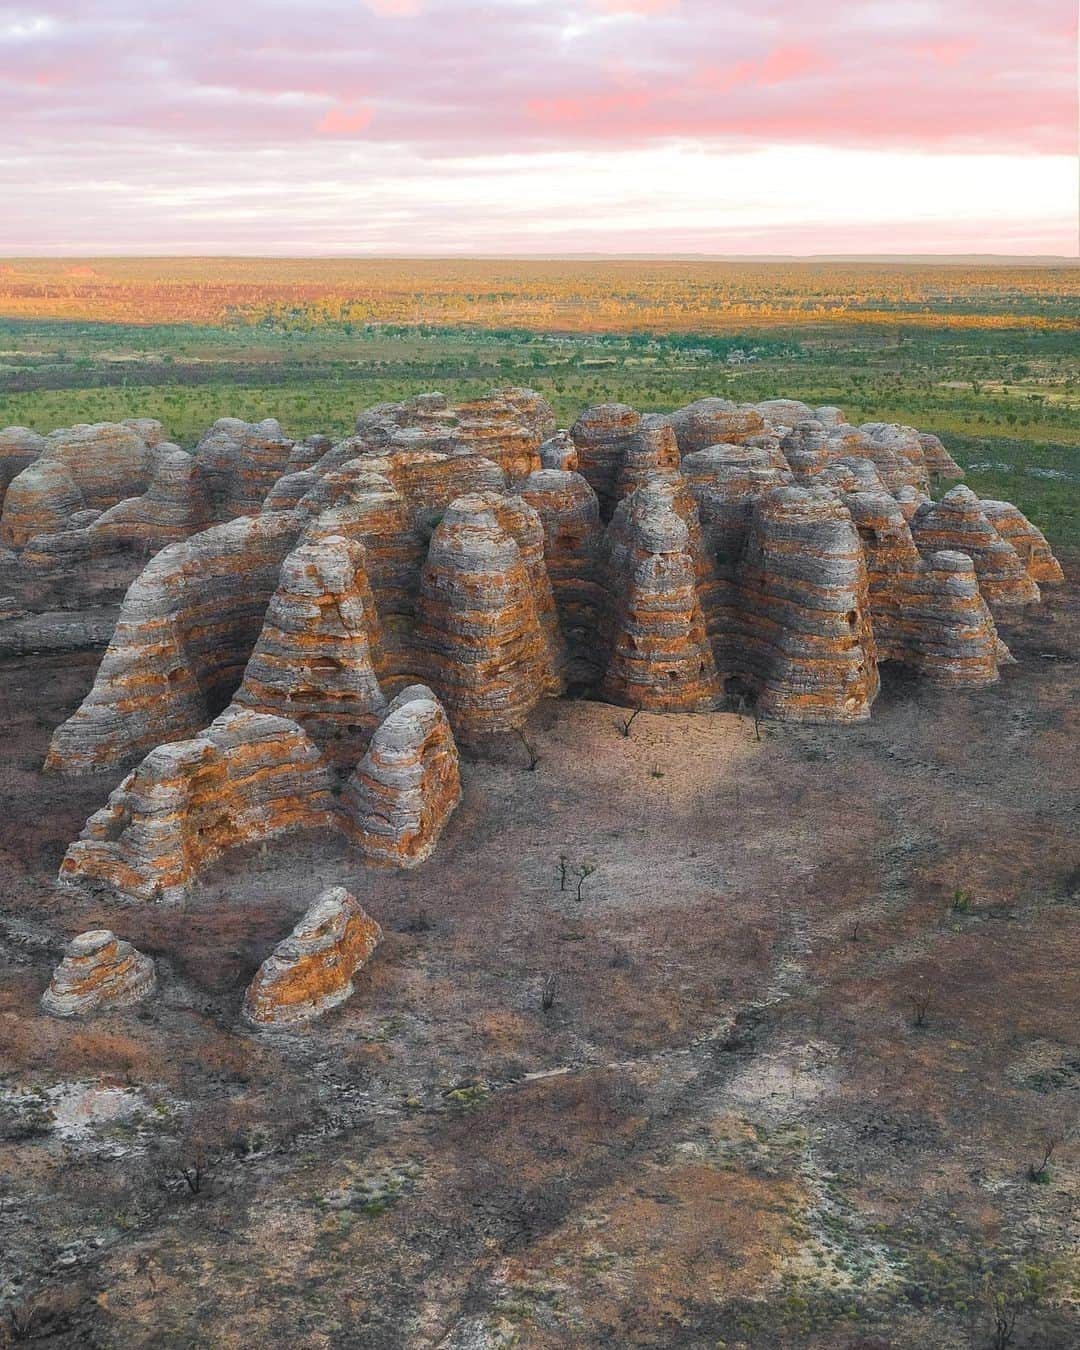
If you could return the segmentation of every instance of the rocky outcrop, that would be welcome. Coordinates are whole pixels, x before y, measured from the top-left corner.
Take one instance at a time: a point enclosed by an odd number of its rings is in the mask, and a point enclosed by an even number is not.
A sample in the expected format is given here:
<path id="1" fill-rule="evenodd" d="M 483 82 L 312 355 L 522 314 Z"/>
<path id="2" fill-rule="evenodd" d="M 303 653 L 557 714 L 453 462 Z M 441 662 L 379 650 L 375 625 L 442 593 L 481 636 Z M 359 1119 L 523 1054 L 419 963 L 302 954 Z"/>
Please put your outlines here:
<path id="1" fill-rule="evenodd" d="M 175 446 L 167 443 L 157 447 L 150 481 L 145 494 L 123 500 L 100 514 L 88 527 L 91 551 L 100 549 L 102 542 L 109 541 L 127 545 L 140 544 L 152 552 L 206 528 L 209 521 L 209 510 L 202 494 L 193 457 Z"/>
<path id="2" fill-rule="evenodd" d="M 540 448 L 541 468 L 575 472 L 579 471 L 580 463 L 577 448 L 567 429 L 561 429 L 554 436 L 543 442 Z"/>
<path id="3" fill-rule="evenodd" d="M 457 748 L 445 712 L 429 687 L 413 684 L 396 696 L 382 715 L 367 750 L 345 788 L 342 801 L 345 833 L 357 844 L 367 860 L 378 865 L 412 869 L 428 858 L 461 796 Z"/>
<path id="4" fill-rule="evenodd" d="M 804 422 L 818 420 L 814 410 L 808 405 L 798 400 L 776 398 L 758 402 L 754 406 L 770 426 L 785 432 L 794 428 Z"/>
<path id="5" fill-rule="evenodd" d="M 549 583 L 541 581 L 535 544 L 542 550 L 543 531 L 535 511 L 519 498 L 494 498 L 488 493 L 458 498 L 447 510 L 432 536 L 421 579 L 415 636 L 423 670 L 443 701 L 456 732 L 469 736 L 519 728 L 541 696 L 558 691 L 561 679 L 552 654 L 554 606 Z"/>
<path id="6" fill-rule="evenodd" d="M 106 806 L 91 816 L 78 841 L 69 846 L 59 872 L 59 886 L 85 896 L 100 892 L 138 901 L 174 901 L 186 895 L 198 873 L 232 847 L 257 842 L 294 829 L 326 827 L 335 823 L 330 771 L 298 724 L 289 720 L 231 707 L 193 739 L 157 746 L 111 795 Z"/>
<path id="7" fill-rule="evenodd" d="M 90 930 L 72 939 L 41 1000 L 43 1009 L 54 1016 L 69 1017 L 127 1007 L 148 997 L 155 990 L 156 980 L 153 961 L 126 941 L 118 938 L 109 930 Z"/>
<path id="8" fill-rule="evenodd" d="M 611 403 L 592 407 L 583 412 L 571 429 L 570 435 L 577 451 L 579 471 L 596 494 L 602 519 L 608 521 L 620 496 L 618 485 L 622 466 L 632 448 L 640 443 L 642 417 L 627 405 Z"/>
<path id="9" fill-rule="evenodd" d="M 614 494 L 619 501 L 657 477 L 677 473 L 679 469 L 680 455 L 675 434 L 667 418 L 656 414 L 642 416 L 638 433 L 629 439 L 617 471 Z"/>
<path id="10" fill-rule="evenodd" d="M 660 482 L 640 488 L 618 506 L 607 536 L 606 578 L 611 597 L 607 664 L 600 687 L 604 697 L 621 704 L 660 711 L 699 711 L 717 707 L 722 696 L 698 592 L 698 575 L 688 524 L 674 507 L 675 486 Z"/>
<path id="11" fill-rule="evenodd" d="M 590 683 L 600 676 L 604 664 L 599 637 L 607 602 L 600 575 L 603 534 L 596 495 L 580 473 L 554 469 L 543 469 L 532 474 L 523 485 L 520 496 L 536 511 L 542 525 L 544 565 L 551 585 L 561 632 L 567 649 L 568 673 L 578 683 Z"/>
<path id="12" fill-rule="evenodd" d="M 966 486 L 960 485 L 950 490 L 941 500 L 918 511 L 913 519 L 912 532 L 916 545 L 924 555 L 942 551 L 955 551 L 971 557 L 982 594 L 992 608 L 1034 603 L 1040 599 L 1039 590 L 1011 543 L 1002 536 L 987 517 L 977 496 Z"/>
<path id="13" fill-rule="evenodd" d="M 874 639 L 870 623 L 868 578 L 863 550 L 852 519 L 839 494 L 829 488 L 784 486 L 772 490 L 757 501 L 739 572 L 739 625 L 725 646 L 726 675 L 735 674 L 755 689 L 761 713 L 791 720 L 852 721 L 866 718 L 879 686 Z"/>
<path id="14" fill-rule="evenodd" d="M 93 687 L 78 710 L 53 735 L 45 768 L 71 775 L 119 765 L 163 742 L 193 735 L 232 697 L 260 632 L 266 608 L 277 587 L 281 563 L 295 541 L 298 527 L 289 515 L 273 513 L 212 528 L 157 553 L 129 589 Z"/>
<path id="15" fill-rule="evenodd" d="M 238 516 L 258 513 L 267 494 L 289 465 L 294 443 L 284 436 L 276 419 L 268 418 L 258 423 L 245 423 L 240 418 L 219 418 L 200 441 L 194 453 L 199 491 L 208 505 L 211 520 L 224 523 Z"/>
<path id="16" fill-rule="evenodd" d="M 680 454 L 685 455 L 719 444 L 740 444 L 748 438 L 767 431 L 765 419 L 757 407 L 750 405 L 739 405 L 721 398 L 710 397 L 698 400 L 670 414 L 669 420 L 676 436 Z"/>
<path id="17" fill-rule="evenodd" d="M 1014 549 L 1030 578 L 1041 585 L 1063 583 L 1064 574 L 1044 535 L 1011 503 L 989 499 L 980 499 L 981 510 L 1000 536 Z"/>
<path id="18" fill-rule="evenodd" d="M 0 543 L 11 548 L 23 548 L 35 535 L 56 533 L 66 528 L 73 514 L 85 508 L 85 499 L 66 466 L 57 460 L 42 457 L 36 460 L 14 477 L 8 485 L 0 518 Z"/>
<path id="19" fill-rule="evenodd" d="M 289 935 L 261 965 L 244 995 L 243 1015 L 254 1026 L 269 1027 L 292 1026 L 310 1021 L 346 1001 L 354 992 L 353 978 L 371 956 L 383 936 L 380 926 L 367 915 L 354 896 L 341 886 L 325 889 Z"/>
<path id="20" fill-rule="evenodd" d="M 899 662 L 940 683 L 977 687 L 997 680 L 999 662 L 1009 659 L 979 588 L 971 561 L 963 554 L 948 551 L 930 554 L 925 560 L 919 555 L 899 504 L 886 492 L 855 492 L 845 499 L 865 548 L 869 584 L 869 603 L 878 660 Z"/>
<path id="21" fill-rule="evenodd" d="M 365 570 L 364 545 L 334 535 L 301 545 L 285 558 L 278 584 L 233 703 L 256 711 L 284 716 L 298 722 L 315 743 L 333 760 L 354 762 L 386 704 L 376 671 L 382 662 L 379 620 Z"/>
<path id="22" fill-rule="evenodd" d="M 866 439 L 865 457 L 872 459 L 887 490 L 893 492 L 906 485 L 927 491 L 929 484 L 923 446 L 917 428 L 893 423 L 871 423 L 864 423 L 857 429 Z"/>
<path id="23" fill-rule="evenodd" d="M 960 479 L 964 477 L 964 471 L 951 455 L 938 436 L 932 433 L 920 432 L 918 436 L 923 453 L 925 466 L 929 475 L 937 478 Z"/>
<path id="24" fill-rule="evenodd" d="M 7 488 L 12 479 L 39 457 L 45 446 L 45 438 L 28 428 L 20 426 L 11 426 L 0 429 L 0 509 L 2 507 Z"/>

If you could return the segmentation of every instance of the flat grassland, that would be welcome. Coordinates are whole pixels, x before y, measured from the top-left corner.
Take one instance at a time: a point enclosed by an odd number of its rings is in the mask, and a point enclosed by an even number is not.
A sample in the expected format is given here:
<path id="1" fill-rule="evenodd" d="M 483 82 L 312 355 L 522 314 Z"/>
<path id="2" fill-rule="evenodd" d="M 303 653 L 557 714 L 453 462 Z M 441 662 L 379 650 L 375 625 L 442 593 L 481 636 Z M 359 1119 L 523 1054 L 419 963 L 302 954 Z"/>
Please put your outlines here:
<path id="1" fill-rule="evenodd" d="M 277 417 L 290 435 L 346 433 L 360 406 L 437 387 L 453 397 L 482 392 L 497 382 L 527 383 L 547 396 L 564 424 L 593 402 L 623 400 L 644 411 L 667 409 L 709 393 L 746 401 L 780 395 L 840 404 L 853 421 L 896 418 L 942 434 L 979 493 L 1014 500 L 1058 543 L 1080 543 L 1076 501 L 1080 459 L 1080 267 L 998 267 L 861 264 L 420 260 L 126 259 L 30 260 L 0 263 L 0 421 L 39 429 L 137 414 L 161 418 L 173 440 L 190 447 L 217 416 Z"/>

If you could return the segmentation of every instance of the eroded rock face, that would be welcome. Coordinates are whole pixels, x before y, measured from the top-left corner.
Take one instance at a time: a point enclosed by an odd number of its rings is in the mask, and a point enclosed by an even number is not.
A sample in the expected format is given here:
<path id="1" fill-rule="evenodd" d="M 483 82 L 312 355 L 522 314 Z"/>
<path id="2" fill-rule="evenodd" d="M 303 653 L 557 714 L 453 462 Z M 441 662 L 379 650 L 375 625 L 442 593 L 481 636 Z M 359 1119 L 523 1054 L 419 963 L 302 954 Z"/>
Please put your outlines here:
<path id="1" fill-rule="evenodd" d="M 344 830 L 372 864 L 409 869 L 429 858 L 444 827 L 461 798 L 458 752 L 444 709 L 428 687 L 413 684 L 398 694 L 385 710 L 366 752 L 343 792 Z"/>
<path id="2" fill-rule="evenodd" d="M 1036 603 L 1040 597 L 1038 586 L 1009 540 L 1003 537 L 987 517 L 978 497 L 966 486 L 960 485 L 950 490 L 940 501 L 917 512 L 913 520 L 912 533 L 917 546 L 925 554 L 943 551 L 954 551 L 966 554 L 973 562 L 980 589 L 991 608 Z"/>
<path id="3" fill-rule="evenodd" d="M 334 535 L 300 545 L 284 559 L 277 590 L 272 598 L 234 703 L 239 706 L 294 719 L 333 760 L 353 762 L 386 704 L 376 668 L 382 664 L 380 626 L 365 569 L 366 554 L 362 544 Z"/>
<path id="4" fill-rule="evenodd" d="M 680 453 L 685 455 L 719 444 L 740 444 L 748 438 L 767 431 L 766 421 L 758 407 L 750 405 L 738 405 L 726 399 L 712 397 L 699 400 L 671 414 L 669 420 L 675 432 Z"/>
<path id="5" fill-rule="evenodd" d="M 127 1007 L 148 997 L 155 990 L 156 980 L 153 960 L 107 930 L 90 930 L 72 939 L 41 1000 L 43 1009 L 54 1016 L 71 1017 Z"/>
<path id="6" fill-rule="evenodd" d="M 422 664 L 459 733 L 473 736 L 519 728 L 541 697 L 560 688 L 560 675 L 553 662 L 551 630 L 545 616 L 554 612 L 550 585 L 539 584 L 534 546 L 515 538 L 518 521 L 542 549 L 543 531 L 535 511 L 519 498 L 502 500 L 519 504 L 505 511 L 486 494 L 474 494 L 453 502 L 432 536 L 422 575 L 415 636 L 423 659 Z"/>
<path id="7" fill-rule="evenodd" d="M 1064 574 L 1044 535 L 1011 503 L 989 499 L 981 499 L 980 504 L 983 513 L 1001 537 L 1015 550 L 1030 578 L 1041 585 L 1064 582 Z"/>
<path id="8" fill-rule="evenodd" d="M 830 489 L 787 486 L 771 490 L 757 501 L 739 573 L 741 640 L 727 649 L 738 673 L 757 688 L 759 709 L 766 714 L 792 720 L 853 721 L 866 718 L 879 687 L 874 639 L 870 623 L 868 578 L 863 550 L 851 516 L 838 493 Z"/>
<path id="9" fill-rule="evenodd" d="M 341 886 L 325 889 L 292 931 L 260 967 L 244 995 L 243 1013 L 246 1020 L 257 1027 L 288 1027 L 308 1022 L 346 1001 L 354 992 L 353 977 L 371 956 L 383 936 L 380 926 L 367 915 L 354 896 Z"/>
<path id="10" fill-rule="evenodd" d="M 674 507 L 675 486 L 655 482 L 638 489 L 618 507 L 608 533 L 607 582 L 612 598 L 610 653 L 601 686 L 604 695 L 616 703 L 658 710 L 698 711 L 718 707 L 722 695 L 698 591 L 698 577 L 688 524 Z"/>
<path id="11" fill-rule="evenodd" d="M 942 478 L 959 479 L 964 477 L 964 472 L 946 448 L 938 436 L 932 433 L 920 432 L 919 438 L 923 451 L 925 464 L 928 472 L 931 476 Z"/>
<path id="12" fill-rule="evenodd" d="M 593 407 L 583 412 L 571 429 L 570 435 L 577 452 L 579 471 L 596 494 L 602 519 L 608 520 L 620 496 L 619 480 L 622 467 L 628 455 L 640 442 L 642 418 L 636 411 L 623 404 L 610 403 Z"/>
<path id="13" fill-rule="evenodd" d="M 276 590 L 282 561 L 296 540 L 298 525 L 288 514 L 273 513 L 220 525 L 158 552 L 130 588 L 93 687 L 78 710 L 54 732 L 45 768 L 59 773 L 81 773 L 119 765 L 167 740 L 177 740 L 197 733 L 235 691 L 261 629 L 267 605 Z"/>
<path id="14" fill-rule="evenodd" d="M 12 479 L 39 457 L 45 446 L 45 438 L 27 427 L 10 426 L 0 429 L 0 508 L 2 508 L 7 488 Z"/>
<path id="15" fill-rule="evenodd" d="M 870 610 L 878 659 L 899 661 L 940 683 L 969 686 L 991 683 L 997 679 L 999 662 L 1008 658 L 978 584 L 970 558 L 955 552 L 932 553 L 924 560 L 918 552 L 899 504 L 887 492 L 856 492 L 845 500 L 863 542 L 867 562 Z"/>
<path id="16" fill-rule="evenodd" d="M 257 423 L 245 423 L 241 419 L 225 417 L 217 420 L 199 443 L 195 451 L 199 489 L 209 508 L 211 520 L 225 522 L 238 516 L 256 514 L 274 483 L 287 471 L 294 443 L 284 436 L 278 420 L 269 418 Z"/>
<path id="17" fill-rule="evenodd" d="M 172 901 L 185 897 L 199 871 L 233 847 L 266 839 L 291 830 L 331 826 L 335 819 L 331 787 L 333 776 L 313 744 L 294 721 L 231 707 L 195 738 L 157 746 L 111 795 L 106 806 L 91 816 L 78 841 L 69 846 L 59 872 L 59 885 L 84 895 L 102 892 L 137 901 Z"/>

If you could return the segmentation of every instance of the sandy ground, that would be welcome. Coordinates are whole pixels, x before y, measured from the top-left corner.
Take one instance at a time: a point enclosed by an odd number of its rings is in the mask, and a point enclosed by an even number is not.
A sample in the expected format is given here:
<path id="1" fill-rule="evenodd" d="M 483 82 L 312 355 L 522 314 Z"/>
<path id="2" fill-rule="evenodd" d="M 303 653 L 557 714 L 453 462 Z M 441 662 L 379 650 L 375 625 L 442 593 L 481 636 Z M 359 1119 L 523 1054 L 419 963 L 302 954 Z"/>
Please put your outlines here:
<path id="1" fill-rule="evenodd" d="M 179 907 L 78 905 L 50 889 L 62 852 L 114 781 L 57 782 L 38 771 L 50 733 L 92 683 L 95 654 L 2 662 L 0 993 L 0 1286 L 8 1340 L 71 1346 L 449 1347 L 960 1347 L 992 1345 L 994 1298 L 1017 1311 L 1014 1346 L 1063 1348 L 1080 1343 L 1076 1296 L 1080 1084 L 1077 592 L 1061 589 L 1001 628 L 1019 660 L 993 689 L 945 694 L 888 670 L 871 722 L 850 729 L 761 724 L 733 715 L 638 717 L 625 738 L 619 710 L 585 701 L 545 704 L 529 723 L 539 767 L 511 737 L 467 753 L 464 800 L 431 862 L 410 875 L 368 871 L 337 837 L 304 834 L 227 857 Z M 324 884 L 347 884 L 387 932 L 352 1001 L 304 1033 L 255 1035 L 237 1021 L 245 982 Z M 157 959 L 161 989 L 148 1007 L 73 1025 L 40 1016 L 36 1003 L 69 934 L 108 925 Z M 1028 1179 L 1045 1137 L 1058 1140 L 1044 1177 Z M 182 1177 L 200 1166 L 197 1194 Z"/>

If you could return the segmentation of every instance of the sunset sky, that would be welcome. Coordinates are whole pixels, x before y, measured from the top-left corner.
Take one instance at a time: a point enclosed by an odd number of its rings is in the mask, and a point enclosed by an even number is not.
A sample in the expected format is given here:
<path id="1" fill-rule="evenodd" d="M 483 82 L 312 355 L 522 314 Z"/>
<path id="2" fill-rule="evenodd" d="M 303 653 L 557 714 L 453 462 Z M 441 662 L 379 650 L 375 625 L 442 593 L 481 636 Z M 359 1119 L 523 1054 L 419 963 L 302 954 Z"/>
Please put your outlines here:
<path id="1" fill-rule="evenodd" d="M 0 97 L 3 105 L 1 253 L 402 253 L 702 252 L 707 253 L 932 252 L 1077 253 L 1076 2 L 1071 0 L 873 0 L 814 4 L 791 0 L 500 0 L 310 0 L 306 3 L 119 0 L 50 0 L 0 5 Z"/>

